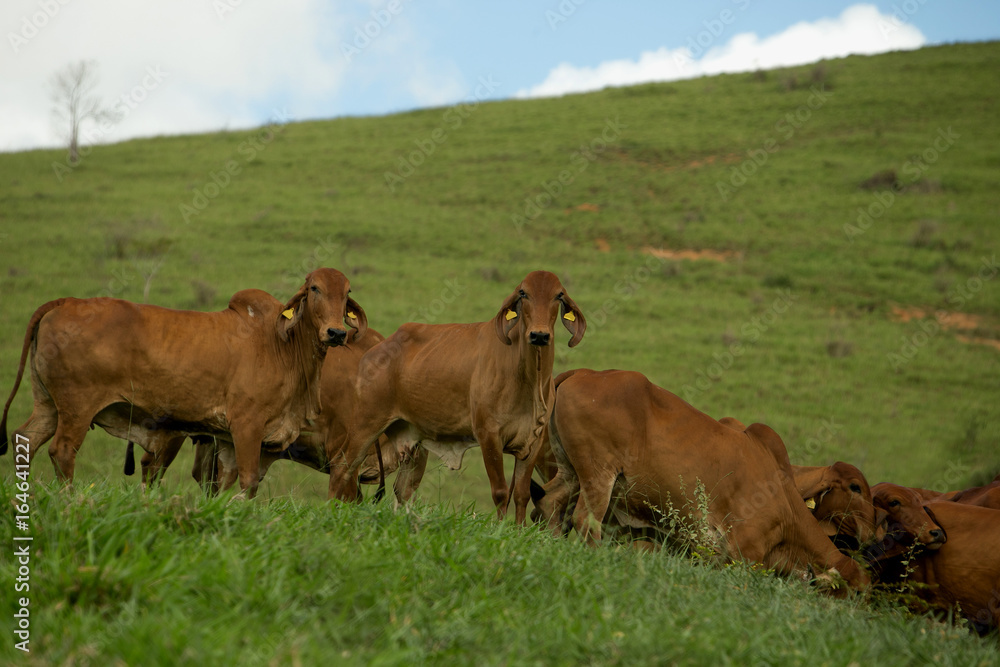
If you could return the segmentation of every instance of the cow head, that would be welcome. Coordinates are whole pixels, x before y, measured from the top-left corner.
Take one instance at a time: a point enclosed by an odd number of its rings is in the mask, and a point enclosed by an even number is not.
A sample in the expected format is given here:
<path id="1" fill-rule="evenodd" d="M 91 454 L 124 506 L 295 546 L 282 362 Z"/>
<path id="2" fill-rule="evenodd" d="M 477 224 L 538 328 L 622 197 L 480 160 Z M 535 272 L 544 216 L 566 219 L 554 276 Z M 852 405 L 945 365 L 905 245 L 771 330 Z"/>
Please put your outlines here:
<path id="1" fill-rule="evenodd" d="M 289 333 L 297 327 L 309 332 L 316 332 L 320 346 L 338 346 L 347 343 L 348 329 L 353 330 L 352 342 L 362 338 L 367 330 L 367 317 L 360 305 L 349 297 L 351 283 L 340 271 L 328 268 L 319 268 L 308 274 L 302 287 L 284 306 L 278 321 L 279 332 L 283 340 L 289 340 Z"/>
<path id="2" fill-rule="evenodd" d="M 853 465 L 838 461 L 832 465 L 809 470 L 807 474 L 801 476 L 796 472 L 796 487 L 829 537 L 838 536 L 855 540 L 860 545 L 875 539 L 875 514 L 870 487 L 863 473 Z"/>
<path id="3" fill-rule="evenodd" d="M 534 271 L 528 275 L 506 300 L 494 319 L 496 334 L 505 345 L 514 343 L 509 334 L 520 325 L 521 334 L 527 343 L 539 347 L 549 346 L 552 342 L 554 325 L 557 317 L 561 317 L 563 323 L 572 335 L 569 346 L 573 347 L 580 342 L 586 329 L 586 320 L 577 305 L 569 296 L 556 275 L 546 271 Z"/>
<path id="4" fill-rule="evenodd" d="M 924 502 L 918 494 L 909 488 L 889 483 L 881 483 L 872 488 L 873 503 L 876 509 L 885 513 L 883 520 L 890 534 L 895 534 L 897 539 L 904 533 L 909 535 L 916 542 L 931 550 L 939 549 L 946 541 L 946 534 L 924 507 Z"/>

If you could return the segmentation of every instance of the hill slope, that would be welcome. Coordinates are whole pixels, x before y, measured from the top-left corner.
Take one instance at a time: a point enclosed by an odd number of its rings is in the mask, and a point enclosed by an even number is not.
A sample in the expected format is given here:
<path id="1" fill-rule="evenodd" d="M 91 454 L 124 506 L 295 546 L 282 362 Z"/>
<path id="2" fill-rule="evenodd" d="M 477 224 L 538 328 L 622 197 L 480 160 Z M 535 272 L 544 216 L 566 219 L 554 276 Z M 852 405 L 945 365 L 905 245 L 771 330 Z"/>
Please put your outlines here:
<path id="1" fill-rule="evenodd" d="M 623 88 L 555 99 L 477 103 L 390 116 L 274 124 L 258 131 L 147 139 L 94 148 L 77 167 L 67 168 L 60 150 L 0 155 L 0 387 L 11 387 L 27 319 L 38 305 L 55 297 L 108 295 L 180 308 L 220 309 L 239 288 L 259 287 L 286 299 L 315 265 L 344 269 L 375 328 L 388 335 L 403 321 L 479 321 L 489 319 L 525 273 L 538 267 L 556 271 L 590 319 L 584 343 L 570 352 L 560 336 L 556 370 L 585 366 L 638 369 L 709 414 L 769 423 L 782 435 L 796 464 L 850 460 L 875 480 L 952 489 L 994 473 L 1000 441 L 1000 300 L 996 283 L 999 212 L 998 44 L 986 42 L 842 59 L 801 68 Z M 457 502 L 487 499 L 475 450 L 461 473 L 429 473 L 423 498 Z M 123 444 L 94 431 L 83 446 L 78 469 L 85 478 L 118 477 Z M 272 472 L 271 493 L 324 497 L 325 481 L 316 473 L 290 467 Z M 28 417 L 31 392 L 24 386 L 12 407 L 11 427 Z M 190 484 L 184 459 L 168 475 L 168 484 Z M 705 259 L 677 259 L 685 251 L 701 251 Z M 52 477 L 44 460 L 33 472 Z"/>

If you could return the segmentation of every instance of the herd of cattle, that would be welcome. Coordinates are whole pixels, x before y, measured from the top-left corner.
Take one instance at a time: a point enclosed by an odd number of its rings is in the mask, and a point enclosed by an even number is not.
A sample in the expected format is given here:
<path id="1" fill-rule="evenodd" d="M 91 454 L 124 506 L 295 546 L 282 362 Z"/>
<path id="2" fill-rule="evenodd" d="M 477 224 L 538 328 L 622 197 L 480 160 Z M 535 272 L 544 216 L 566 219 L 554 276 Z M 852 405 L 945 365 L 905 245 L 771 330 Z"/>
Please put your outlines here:
<path id="1" fill-rule="evenodd" d="M 285 305 L 261 290 L 240 290 L 224 311 L 210 313 L 182 311 L 106 298 L 54 300 L 39 307 L 29 320 L 14 386 L 0 420 L 0 454 L 7 452 L 7 414 L 22 379 L 29 353 L 34 407 L 29 419 L 14 432 L 20 442 L 28 441 L 31 459 L 46 441 L 58 478 L 72 482 L 76 455 L 88 430 L 96 425 L 128 443 L 126 472 L 131 472 L 133 442 L 143 447 L 142 482 L 155 483 L 189 436 L 196 445 L 194 477 L 213 494 L 240 482 L 240 497 L 252 497 L 272 462 L 292 459 L 328 474 L 330 499 L 358 500 L 360 483 L 378 483 L 381 498 L 387 473 L 397 472 L 393 490 L 399 503 L 409 500 L 421 481 L 430 452 L 457 469 L 467 448 L 480 447 L 499 518 L 514 500 L 516 522 L 525 523 L 529 500 L 535 505 L 530 517 L 562 536 L 574 529 L 591 544 L 601 540 L 602 526 L 615 525 L 641 535 L 661 535 L 666 515 L 705 526 L 712 546 L 723 558 L 753 561 L 783 574 L 802 574 L 863 591 L 874 581 L 916 583 L 916 593 L 933 608 L 956 609 L 981 630 L 1000 626 L 1000 476 L 986 487 L 941 493 L 883 483 L 871 487 L 859 469 L 841 461 L 825 467 L 793 467 L 779 434 L 764 424 L 745 426 L 734 418 L 714 419 L 633 371 L 576 369 L 553 377 L 555 323 L 561 320 L 574 347 L 585 336 L 586 318 L 555 274 L 545 271 L 530 272 L 489 321 L 466 324 L 405 324 L 386 339 L 368 326 L 366 312 L 351 298 L 348 278 L 326 267 L 310 273 L 297 293 Z M 514 454 L 516 463 L 508 486 L 502 455 Z"/>

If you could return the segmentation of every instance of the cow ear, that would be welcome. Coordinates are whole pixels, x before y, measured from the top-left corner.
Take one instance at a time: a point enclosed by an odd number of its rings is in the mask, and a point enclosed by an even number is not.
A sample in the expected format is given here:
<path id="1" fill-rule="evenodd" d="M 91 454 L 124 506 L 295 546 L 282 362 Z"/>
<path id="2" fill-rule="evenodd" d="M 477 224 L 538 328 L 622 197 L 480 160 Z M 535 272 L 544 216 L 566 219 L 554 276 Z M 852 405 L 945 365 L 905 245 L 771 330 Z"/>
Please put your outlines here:
<path id="1" fill-rule="evenodd" d="M 564 294 L 560 298 L 563 324 L 572 335 L 568 345 L 573 348 L 582 340 L 587 326 L 586 320 L 582 312 L 572 299 L 568 295 Z"/>
<path id="2" fill-rule="evenodd" d="M 359 304 L 348 296 L 347 301 L 347 307 L 345 315 L 345 323 L 351 328 L 355 330 L 351 340 L 355 342 L 361 339 L 367 331 L 368 327 L 368 323 L 366 314 Z"/>
<path id="3" fill-rule="evenodd" d="M 826 467 L 819 467 L 814 470 L 805 470 L 793 468 L 793 471 L 796 487 L 804 501 L 813 498 L 830 490 L 830 485 L 826 478 Z"/>
<path id="4" fill-rule="evenodd" d="M 289 338 L 289 331 L 298 324 L 302 317 L 305 307 L 302 303 L 307 292 L 306 285 L 303 285 L 295 295 L 283 306 L 279 315 L 277 324 L 279 335 L 284 342 L 288 342 Z"/>
<path id="5" fill-rule="evenodd" d="M 494 323 L 495 331 L 499 339 L 506 345 L 511 345 L 512 341 L 509 336 L 510 331 L 517 325 L 521 317 L 520 298 L 519 291 L 515 290 L 505 301 L 494 319 Z"/>

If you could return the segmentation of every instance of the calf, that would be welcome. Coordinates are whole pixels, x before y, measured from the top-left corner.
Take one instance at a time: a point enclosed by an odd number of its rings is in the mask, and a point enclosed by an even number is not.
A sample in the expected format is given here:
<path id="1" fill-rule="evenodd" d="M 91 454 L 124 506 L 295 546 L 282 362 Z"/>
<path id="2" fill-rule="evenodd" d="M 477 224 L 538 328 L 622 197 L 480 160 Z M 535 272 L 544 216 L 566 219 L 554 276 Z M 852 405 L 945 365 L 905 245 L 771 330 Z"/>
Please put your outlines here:
<path id="1" fill-rule="evenodd" d="M 555 274 L 545 271 L 533 271 L 521 282 L 490 321 L 468 324 L 406 324 L 362 357 L 357 385 L 358 405 L 355 423 L 346 448 L 331 464 L 330 497 L 351 501 L 358 496 L 353 477 L 374 442 L 382 432 L 405 448 L 421 446 L 454 463 L 471 447 L 479 444 L 499 517 L 505 517 L 511 495 L 515 498 L 516 520 L 523 524 L 530 488 L 531 466 L 550 415 L 554 392 L 552 376 L 554 325 L 559 318 L 572 335 L 569 346 L 576 346 L 585 334 L 586 320 Z M 505 452 L 517 457 L 510 490 L 507 486 L 502 456 Z"/>
<path id="2" fill-rule="evenodd" d="M 947 541 L 940 544 L 933 551 L 920 548 L 916 532 L 898 532 L 889 539 L 886 547 L 868 554 L 873 571 L 877 572 L 879 581 L 885 583 L 909 582 L 915 584 L 914 593 L 932 608 L 949 611 L 958 608 L 980 633 L 1000 626 L 1000 511 L 987 508 L 946 501 L 935 501 L 924 505 L 923 510 L 947 536 Z"/>
<path id="3" fill-rule="evenodd" d="M 624 526 L 657 527 L 666 513 L 677 510 L 690 521 L 707 520 L 718 541 L 717 548 L 724 556 L 759 562 L 782 573 L 835 569 L 855 588 L 863 588 L 869 580 L 854 561 L 840 553 L 811 516 L 794 485 L 788 456 L 780 437 L 766 425 L 754 424 L 742 432 L 725 426 L 635 372 L 611 370 L 600 372 L 583 369 L 558 376 L 555 406 L 549 426 L 550 441 L 559 465 L 556 478 L 545 485 L 546 496 L 539 501 L 540 512 L 555 532 L 561 533 L 571 498 L 580 493 L 572 515 L 573 528 L 591 543 L 601 539 L 601 521 L 611 512 Z M 702 507 L 694 491 L 700 483 L 708 494 L 707 507 Z"/>
<path id="4" fill-rule="evenodd" d="M 176 310 L 106 298 L 54 300 L 40 307 L 29 320 L 16 381 L 0 421 L 5 447 L 7 414 L 22 377 L 29 348 L 34 400 L 33 414 L 15 433 L 30 439 L 32 456 L 42 444 L 55 437 L 49 450 L 58 478 L 72 482 L 77 451 L 92 424 L 153 451 L 184 435 L 216 435 L 233 440 L 242 493 L 251 498 L 257 490 L 261 442 L 283 447 L 296 440 L 302 427 L 319 416 L 321 368 L 328 348 L 365 335 L 367 315 L 349 295 L 349 280 L 336 269 L 318 269 L 309 274 L 300 290 L 284 305 L 260 289 L 235 293 L 226 310 L 210 313 Z"/>

